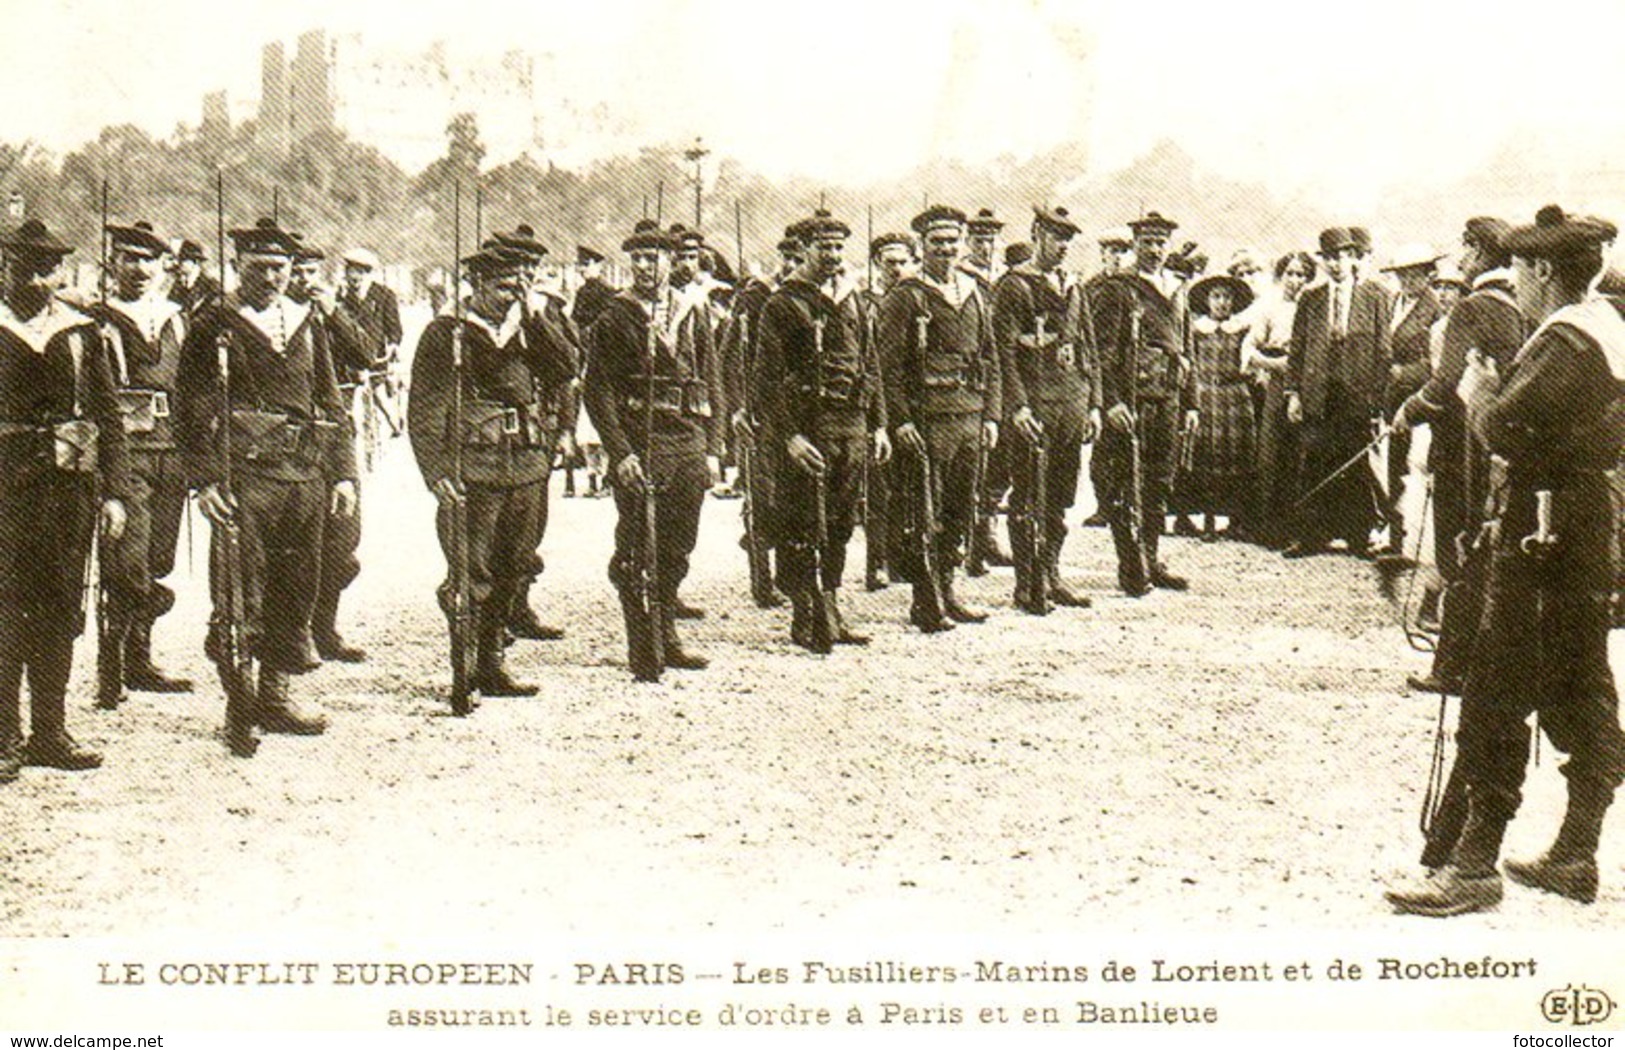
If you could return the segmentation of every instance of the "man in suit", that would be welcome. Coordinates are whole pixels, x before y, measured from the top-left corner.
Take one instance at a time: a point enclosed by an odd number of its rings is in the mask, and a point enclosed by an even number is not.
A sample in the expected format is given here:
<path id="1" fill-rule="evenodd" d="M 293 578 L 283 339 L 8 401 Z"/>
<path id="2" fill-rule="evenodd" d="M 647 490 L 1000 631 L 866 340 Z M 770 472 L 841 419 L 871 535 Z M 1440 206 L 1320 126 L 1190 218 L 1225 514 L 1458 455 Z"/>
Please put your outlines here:
<path id="1" fill-rule="evenodd" d="M 1288 358 L 1286 392 L 1288 421 L 1303 430 L 1303 489 L 1312 495 L 1296 508 L 1295 540 L 1284 552 L 1285 557 L 1300 558 L 1326 552 L 1332 539 L 1343 539 L 1351 554 L 1368 554 L 1370 532 L 1377 518 L 1371 471 L 1363 456 L 1341 471 L 1372 439 L 1378 426 L 1390 360 L 1392 301 L 1380 285 L 1360 279 L 1357 271 L 1366 253 L 1365 241 L 1350 228 L 1336 227 L 1321 231 L 1319 251 L 1328 275 L 1327 282 L 1304 292 L 1295 316 Z"/>
<path id="2" fill-rule="evenodd" d="M 1392 422 L 1400 406 L 1425 383 L 1431 370 L 1429 349 L 1432 326 L 1441 312 L 1430 286 L 1441 253 L 1415 243 L 1399 250 L 1382 272 L 1393 274 L 1400 287 L 1390 317 L 1391 356 L 1383 401 L 1385 419 Z M 1387 463 L 1387 515 L 1389 523 L 1388 543 L 1382 554 L 1393 557 L 1404 557 L 1405 524 L 1400 511 L 1401 490 L 1407 471 L 1411 437 L 1396 431 L 1389 440 Z"/>

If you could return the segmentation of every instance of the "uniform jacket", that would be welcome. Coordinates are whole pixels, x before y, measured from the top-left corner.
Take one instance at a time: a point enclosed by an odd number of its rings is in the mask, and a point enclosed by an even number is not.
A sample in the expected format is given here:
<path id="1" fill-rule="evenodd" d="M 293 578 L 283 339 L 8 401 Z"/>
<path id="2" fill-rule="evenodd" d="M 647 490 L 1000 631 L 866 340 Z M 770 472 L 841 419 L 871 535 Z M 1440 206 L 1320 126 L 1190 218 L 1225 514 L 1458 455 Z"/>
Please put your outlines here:
<path id="1" fill-rule="evenodd" d="M 115 398 L 109 351 L 93 318 L 55 298 L 36 317 L 24 323 L 0 302 L 0 424 L 38 429 L 0 435 L 0 473 L 10 478 L 56 467 L 55 442 L 50 427 L 76 419 L 96 424 L 96 469 L 105 497 L 128 498 L 132 486 L 126 438 Z"/>
<path id="2" fill-rule="evenodd" d="M 1002 367 L 994 341 L 990 306 L 978 286 L 956 307 L 942 292 L 917 275 L 900 280 L 883 299 L 876 327 L 889 426 L 920 423 L 931 416 L 978 414 L 985 422 L 1001 419 Z"/>
<path id="3" fill-rule="evenodd" d="M 751 381 L 766 433 L 781 444 L 798 433 L 812 440 L 822 430 L 834 429 L 847 434 L 871 431 L 886 426 L 878 363 L 865 331 L 865 321 L 857 295 L 848 295 L 841 304 L 806 280 L 792 277 L 769 298 L 760 314 L 755 371 Z"/>
<path id="4" fill-rule="evenodd" d="M 1302 292 L 1295 315 L 1284 390 L 1299 392 L 1305 420 L 1317 420 L 1327 416 L 1327 393 L 1332 382 L 1337 381 L 1354 401 L 1349 410 L 1368 415 L 1380 409 L 1391 359 L 1391 297 L 1380 285 L 1362 280 L 1356 282 L 1349 298 L 1346 334 L 1340 346 L 1334 346 L 1330 329 L 1331 283 L 1319 284 Z"/>
<path id="5" fill-rule="evenodd" d="M 994 294 L 994 333 L 1003 361 L 1003 408 L 1008 419 L 1024 408 L 1053 404 L 1071 405 L 1080 410 L 1099 407 L 1099 390 L 1094 378 L 1094 352 L 1081 319 L 1082 290 L 1069 283 L 1059 289 L 1049 275 L 1027 265 L 1008 270 L 996 284 Z M 1070 346 L 1072 363 L 1064 366 L 1060 353 L 1063 346 Z"/>
<path id="6" fill-rule="evenodd" d="M 579 365 L 574 344 L 536 314 L 515 311 L 498 326 L 471 312 L 460 320 L 445 313 L 432 320 L 422 333 L 413 362 L 407 428 L 420 472 L 429 487 L 453 475 L 460 443 L 464 482 L 494 486 L 514 486 L 546 480 L 551 468 L 554 438 L 559 426 L 560 401 L 575 378 Z M 459 331 L 462 344 L 462 418 L 457 420 L 453 338 Z"/>
<path id="7" fill-rule="evenodd" d="M 192 487 L 201 488 L 224 481 L 225 470 L 221 432 L 230 421 L 268 428 L 270 417 L 284 417 L 287 429 L 251 436 L 232 431 L 232 471 L 283 481 L 355 479 L 356 469 L 353 444 L 344 438 L 348 431 L 346 409 L 337 385 L 329 336 L 315 309 L 280 296 L 277 301 L 279 322 L 270 334 L 249 318 L 240 299 L 235 295 L 202 309 L 186 337 L 178 375 L 177 436 Z M 228 353 L 229 405 L 218 365 L 218 347 L 223 341 Z"/>
<path id="8" fill-rule="evenodd" d="M 367 369 L 380 369 L 387 364 L 392 347 L 397 347 L 403 337 L 397 298 L 392 290 L 380 282 L 374 281 L 360 299 L 351 295 L 347 287 L 339 297 L 338 308 L 357 326 L 364 338 L 363 349 L 370 360 Z M 359 381 L 358 369 L 340 368 L 339 381 L 347 384 Z"/>
<path id="9" fill-rule="evenodd" d="M 1097 342 L 1095 359 L 1099 386 L 1099 403 L 1106 408 L 1121 404 L 1132 407 L 1135 399 L 1170 401 L 1190 406 L 1194 398 L 1194 375 L 1183 355 L 1183 328 L 1176 303 L 1145 277 L 1135 272 L 1121 272 L 1093 278 L 1087 287 L 1087 302 Z M 1135 341 L 1135 314 L 1138 307 L 1138 346 Z"/>
<path id="10" fill-rule="evenodd" d="M 645 454 L 647 439 L 657 446 L 680 447 L 692 441 L 711 455 L 721 455 L 724 424 L 719 366 L 703 297 L 686 296 L 667 288 L 661 289 L 666 324 L 652 328 L 650 305 L 632 290 L 620 292 L 605 308 L 587 335 L 588 356 L 583 393 L 592 422 L 598 430 L 611 465 L 634 453 Z M 658 403 L 670 406 L 653 412 L 653 434 L 645 436 L 644 422 L 651 356 Z"/>
<path id="11" fill-rule="evenodd" d="M 150 296 L 133 302 L 113 298 L 89 307 L 87 312 L 104 325 L 108 346 L 110 370 L 116 389 L 124 426 L 132 449 L 160 451 L 176 447 L 173 425 L 180 359 L 187 329 L 186 317 L 180 305 L 167 297 Z"/>
<path id="12" fill-rule="evenodd" d="M 1425 383 L 1431 371 L 1430 348 L 1431 328 L 1440 315 L 1439 305 L 1431 291 L 1425 290 L 1402 317 L 1392 317 L 1390 370 L 1384 399 L 1384 407 L 1391 412 Z M 1400 309 L 1396 299 L 1393 310 Z"/>

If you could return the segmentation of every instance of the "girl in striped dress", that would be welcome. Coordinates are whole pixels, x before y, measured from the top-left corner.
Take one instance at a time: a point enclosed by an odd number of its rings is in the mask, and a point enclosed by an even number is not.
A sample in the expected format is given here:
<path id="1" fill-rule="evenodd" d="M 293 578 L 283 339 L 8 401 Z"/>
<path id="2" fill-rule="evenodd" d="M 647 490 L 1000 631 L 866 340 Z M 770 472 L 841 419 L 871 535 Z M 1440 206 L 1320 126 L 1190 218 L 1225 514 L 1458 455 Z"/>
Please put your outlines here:
<path id="1" fill-rule="evenodd" d="M 1218 538 L 1216 518 L 1221 515 L 1233 519 L 1247 510 L 1252 497 L 1258 444 L 1249 373 L 1243 370 L 1242 345 L 1250 324 L 1237 316 L 1251 304 L 1254 295 L 1247 283 L 1226 273 L 1203 278 L 1190 288 L 1189 301 L 1192 314 L 1190 342 L 1199 423 L 1195 432 L 1184 439 L 1192 444 L 1185 458 L 1185 482 L 1196 506 L 1204 513 L 1203 539 L 1210 542 Z"/>

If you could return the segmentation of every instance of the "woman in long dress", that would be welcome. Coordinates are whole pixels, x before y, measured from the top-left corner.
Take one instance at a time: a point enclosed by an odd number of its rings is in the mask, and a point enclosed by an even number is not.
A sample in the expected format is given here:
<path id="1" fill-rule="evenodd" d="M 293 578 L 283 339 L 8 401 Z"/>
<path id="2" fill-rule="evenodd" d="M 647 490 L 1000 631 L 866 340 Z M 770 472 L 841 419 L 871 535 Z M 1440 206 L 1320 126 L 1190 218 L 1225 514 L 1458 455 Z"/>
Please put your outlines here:
<path id="1" fill-rule="evenodd" d="M 1274 265 L 1275 293 L 1253 311 L 1253 323 L 1243 343 L 1243 367 L 1264 390 L 1263 406 L 1258 416 L 1259 447 L 1254 496 L 1246 531 L 1251 539 L 1278 550 L 1288 541 L 1286 525 L 1297 479 L 1298 445 L 1296 431 L 1287 421 L 1283 385 L 1292 328 L 1300 293 L 1316 278 L 1317 264 L 1311 254 L 1297 250 L 1281 256 Z"/>

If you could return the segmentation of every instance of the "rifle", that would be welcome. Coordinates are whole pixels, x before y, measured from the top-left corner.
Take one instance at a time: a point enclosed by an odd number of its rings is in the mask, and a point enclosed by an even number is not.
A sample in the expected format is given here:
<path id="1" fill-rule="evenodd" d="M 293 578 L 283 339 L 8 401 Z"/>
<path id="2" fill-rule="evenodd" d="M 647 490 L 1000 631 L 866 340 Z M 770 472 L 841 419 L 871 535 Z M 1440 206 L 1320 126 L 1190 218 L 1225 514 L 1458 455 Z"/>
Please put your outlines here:
<path id="1" fill-rule="evenodd" d="M 665 666 L 664 638 L 664 601 L 661 593 L 658 554 L 658 494 L 653 472 L 653 442 L 656 377 L 658 310 L 652 310 L 646 329 L 645 389 L 644 394 L 644 445 L 641 458 L 644 476 L 641 497 L 642 526 L 636 551 L 637 561 L 634 570 L 633 607 L 627 619 L 632 669 L 635 678 L 641 681 L 658 681 Z"/>
<path id="2" fill-rule="evenodd" d="M 886 565 L 886 544 L 885 527 L 877 506 L 877 482 L 882 483 L 879 472 L 880 467 L 866 444 L 861 483 L 861 517 L 865 536 L 866 558 L 866 589 L 873 591 L 881 588 L 880 572 Z M 874 211 L 871 203 L 867 208 L 865 253 L 866 263 L 866 299 L 862 314 L 864 345 L 871 361 L 878 361 L 875 315 L 879 298 L 874 289 L 873 254 L 871 248 L 874 237 Z"/>
<path id="3" fill-rule="evenodd" d="M 735 430 L 740 481 L 743 490 L 742 513 L 751 594 L 758 607 L 769 608 L 775 604 L 769 554 L 760 518 L 763 507 L 758 503 L 761 466 L 757 458 L 757 437 L 752 431 L 748 417 L 749 390 L 747 381 L 747 407 Z M 748 315 L 741 306 L 738 310 L 735 336 L 741 359 L 745 356 L 750 336 Z"/>
<path id="4" fill-rule="evenodd" d="M 1042 432 L 1031 443 L 1032 494 L 1027 513 L 1027 526 L 1029 530 L 1032 564 L 1028 572 L 1035 611 L 1045 615 L 1051 610 L 1050 587 L 1048 572 L 1050 558 L 1045 516 L 1047 504 L 1047 447 Z"/>
<path id="5" fill-rule="evenodd" d="M 839 633 L 834 607 L 826 598 L 823 588 L 824 553 L 828 545 L 827 490 L 824 474 L 814 474 L 813 481 L 815 508 L 815 527 L 813 541 L 813 587 L 811 595 L 812 609 L 811 627 L 813 651 L 826 653 L 832 650 L 834 637 Z"/>
<path id="6" fill-rule="evenodd" d="M 966 567 L 966 576 L 977 577 L 986 575 L 987 567 L 984 557 L 985 552 L 979 538 L 987 524 L 987 516 L 984 504 L 984 495 L 990 450 L 984 441 L 978 440 L 972 476 L 970 538 Z"/>
<path id="7" fill-rule="evenodd" d="M 220 490 L 230 514 L 215 534 L 221 548 L 227 593 L 225 623 L 216 625 L 221 630 L 219 663 L 227 696 L 227 743 L 233 754 L 246 758 L 256 752 L 258 744 L 253 732 L 257 700 L 252 691 L 253 658 L 246 643 L 246 599 L 239 523 L 235 517 L 236 503 L 233 460 L 230 331 L 222 324 L 216 339 L 216 364 L 221 397 L 221 414 L 218 433 L 222 465 Z M 223 174 L 217 170 L 217 253 L 224 269 Z"/>
<path id="8" fill-rule="evenodd" d="M 1138 430 L 1138 375 L 1141 350 L 1143 306 L 1135 292 L 1135 296 L 1130 315 L 1129 347 L 1131 358 L 1129 362 L 1129 395 L 1130 423 L 1127 434 L 1129 470 L 1127 505 L 1120 507 L 1120 513 L 1126 517 L 1125 525 L 1133 550 L 1130 578 L 1148 582 L 1151 571 L 1143 533 L 1144 501 L 1142 459 Z"/>
<path id="9" fill-rule="evenodd" d="M 100 513 L 96 515 L 82 583 L 82 599 L 87 605 L 91 600 L 91 589 L 94 581 L 94 618 L 98 649 L 98 706 L 114 708 L 123 700 L 123 639 L 117 636 L 110 614 L 108 589 L 99 549 L 101 545 Z M 108 182 L 104 177 L 101 187 L 98 297 L 101 310 L 98 319 L 98 329 L 103 345 L 112 350 L 116 336 L 107 318 L 109 272 L 111 264 L 111 240 L 108 230 Z M 87 615 L 88 610 L 81 609 L 81 616 Z"/>
<path id="10" fill-rule="evenodd" d="M 1392 424 L 1384 424 L 1378 430 L 1373 439 L 1318 482 L 1293 504 L 1293 511 L 1298 510 L 1333 481 L 1362 461 L 1392 434 Z"/>
<path id="11" fill-rule="evenodd" d="M 452 371 L 452 402 L 451 425 L 446 428 L 452 440 L 452 483 L 457 495 L 448 508 L 452 548 L 446 597 L 452 676 L 450 700 L 453 714 L 460 717 L 470 714 L 476 705 L 473 685 L 477 652 L 468 547 L 468 513 L 464 486 L 463 425 L 465 360 L 463 335 L 464 319 L 461 273 L 460 183 L 454 183 L 454 251 L 452 272 L 453 322 L 451 337 Z"/>
<path id="12" fill-rule="evenodd" d="M 919 496 L 917 502 L 915 528 L 915 541 L 918 547 L 919 569 L 923 576 L 922 582 L 930 607 L 927 613 L 934 612 L 939 619 L 945 615 L 945 603 L 941 585 L 935 548 L 934 524 L 936 517 L 933 488 L 935 483 L 928 450 L 921 450 L 917 456 L 919 463 Z"/>

